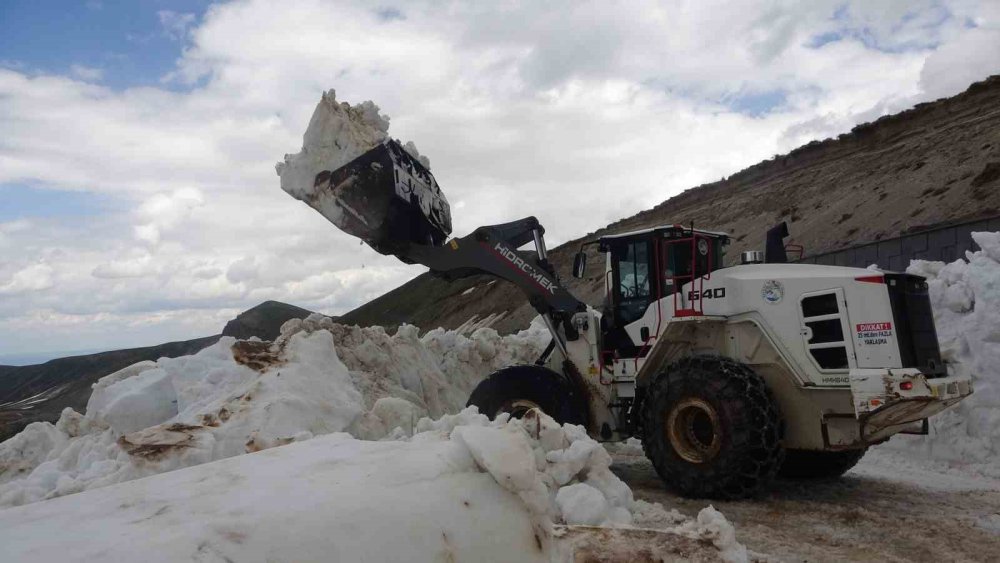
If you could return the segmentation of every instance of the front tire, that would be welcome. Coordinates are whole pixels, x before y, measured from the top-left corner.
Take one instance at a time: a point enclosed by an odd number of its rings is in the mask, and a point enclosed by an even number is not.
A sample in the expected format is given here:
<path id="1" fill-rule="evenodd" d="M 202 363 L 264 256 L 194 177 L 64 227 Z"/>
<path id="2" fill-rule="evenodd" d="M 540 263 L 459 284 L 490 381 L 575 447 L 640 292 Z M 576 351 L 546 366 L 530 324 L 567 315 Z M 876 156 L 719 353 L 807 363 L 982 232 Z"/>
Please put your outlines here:
<path id="1" fill-rule="evenodd" d="M 779 472 L 779 477 L 791 479 L 837 479 L 856 465 L 867 452 L 867 448 L 855 450 L 832 451 L 788 450 Z"/>
<path id="2" fill-rule="evenodd" d="M 562 425 L 566 423 L 586 425 L 586 411 L 581 398 L 561 375 L 551 370 L 538 366 L 513 366 L 495 372 L 482 381 L 473 391 L 466 406 L 475 406 L 492 420 L 502 413 L 508 413 L 515 418 L 519 418 L 533 408 L 538 408 Z"/>
<path id="3" fill-rule="evenodd" d="M 748 366 L 725 358 L 707 357 L 689 357 L 676 362 L 650 384 L 642 407 L 643 445 L 647 456 L 666 485 L 685 496 L 730 499 L 751 497 L 773 480 L 782 464 L 784 425 L 775 401 L 763 380 Z"/>

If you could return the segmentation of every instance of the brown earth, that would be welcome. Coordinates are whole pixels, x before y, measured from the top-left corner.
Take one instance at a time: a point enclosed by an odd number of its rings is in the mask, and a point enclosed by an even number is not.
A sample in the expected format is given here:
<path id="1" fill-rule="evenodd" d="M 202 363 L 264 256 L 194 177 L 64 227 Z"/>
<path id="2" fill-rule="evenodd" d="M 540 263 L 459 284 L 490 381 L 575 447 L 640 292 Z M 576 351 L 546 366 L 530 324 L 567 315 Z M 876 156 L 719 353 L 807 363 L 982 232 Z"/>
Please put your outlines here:
<path id="1" fill-rule="evenodd" d="M 954 97 L 920 105 L 906 111 L 863 124 L 834 139 L 815 142 L 750 167 L 724 180 L 692 188 L 652 208 L 552 250 L 550 255 L 565 285 L 579 298 L 595 306 L 602 298 L 603 258 L 590 246 L 588 277 L 580 281 L 568 276 L 572 256 L 581 243 L 601 235 L 672 223 L 693 224 L 701 228 L 728 232 L 733 238 L 726 260 L 731 264 L 743 249 L 762 249 L 765 228 L 786 220 L 792 234 L 790 241 L 804 246 L 808 255 L 919 230 L 922 226 L 997 214 L 1000 209 L 1000 76 L 993 76 Z M 406 322 L 428 330 L 439 326 L 455 329 L 474 316 L 504 315 L 493 326 L 504 334 L 524 327 L 536 315 L 517 288 L 504 282 L 487 285 L 490 279 L 482 276 L 449 283 L 425 274 L 339 318 L 345 324 L 394 326 Z"/>
<path id="2" fill-rule="evenodd" d="M 766 560 L 822 562 L 860 561 L 885 562 L 996 561 L 1000 548 L 1000 481 L 927 462 L 916 463 L 894 453 L 875 448 L 852 470 L 837 480 L 778 480 L 760 498 L 736 501 L 713 501 L 683 498 L 670 491 L 641 452 L 616 452 L 612 470 L 632 488 L 636 499 L 660 503 L 692 518 L 707 505 L 712 504 L 735 525 L 737 540 Z"/>

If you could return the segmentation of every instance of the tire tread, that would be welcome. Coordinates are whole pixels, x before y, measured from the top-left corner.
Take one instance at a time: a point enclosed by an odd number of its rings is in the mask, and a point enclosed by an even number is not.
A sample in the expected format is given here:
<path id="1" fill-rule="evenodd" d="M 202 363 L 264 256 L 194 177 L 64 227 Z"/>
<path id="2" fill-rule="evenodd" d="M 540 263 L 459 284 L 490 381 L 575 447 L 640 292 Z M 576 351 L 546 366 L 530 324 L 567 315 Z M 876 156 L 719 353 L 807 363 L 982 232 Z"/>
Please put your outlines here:
<path id="1" fill-rule="evenodd" d="M 761 377 L 745 365 L 723 357 L 691 356 L 672 364 L 651 383 L 642 410 L 644 451 L 665 483 L 685 496 L 726 499 L 735 499 L 753 496 L 774 479 L 783 462 L 784 423 L 773 396 Z M 684 393 L 691 388 L 706 398 L 712 398 L 736 415 L 740 423 L 726 429 L 729 450 L 709 466 L 694 469 L 693 465 L 676 457 L 662 430 L 662 409 L 675 395 Z"/>

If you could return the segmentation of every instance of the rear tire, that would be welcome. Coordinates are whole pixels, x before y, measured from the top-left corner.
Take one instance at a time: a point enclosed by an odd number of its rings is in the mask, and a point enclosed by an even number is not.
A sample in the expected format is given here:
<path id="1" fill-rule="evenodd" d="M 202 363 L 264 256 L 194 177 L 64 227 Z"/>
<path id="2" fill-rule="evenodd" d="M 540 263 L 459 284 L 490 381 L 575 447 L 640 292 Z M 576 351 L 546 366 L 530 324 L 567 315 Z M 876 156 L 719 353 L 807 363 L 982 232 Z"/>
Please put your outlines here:
<path id="1" fill-rule="evenodd" d="M 837 479 L 856 465 L 867 452 L 867 448 L 858 450 L 832 451 L 788 450 L 784 461 L 779 472 L 779 477 L 791 479 Z"/>
<path id="2" fill-rule="evenodd" d="M 666 485 L 685 496 L 730 499 L 744 498 L 755 494 L 774 478 L 783 460 L 784 425 L 775 401 L 763 380 L 748 366 L 724 358 L 710 357 L 690 357 L 673 364 L 650 384 L 641 412 L 644 451 Z"/>
<path id="3" fill-rule="evenodd" d="M 485 414 L 491 419 L 504 412 L 510 413 L 512 417 L 519 418 L 532 408 L 538 408 L 561 424 L 568 423 L 582 425 L 586 424 L 586 411 L 581 402 L 581 398 L 561 375 L 551 370 L 538 366 L 513 366 L 495 372 L 482 381 L 472 392 L 467 405 L 478 407 L 480 413 Z"/>

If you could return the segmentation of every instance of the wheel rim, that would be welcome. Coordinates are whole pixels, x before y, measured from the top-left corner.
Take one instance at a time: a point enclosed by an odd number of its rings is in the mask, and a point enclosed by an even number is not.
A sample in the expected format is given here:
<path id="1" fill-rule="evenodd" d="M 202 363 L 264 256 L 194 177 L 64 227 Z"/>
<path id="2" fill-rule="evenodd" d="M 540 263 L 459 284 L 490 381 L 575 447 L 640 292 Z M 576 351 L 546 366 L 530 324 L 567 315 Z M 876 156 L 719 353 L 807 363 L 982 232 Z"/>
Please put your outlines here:
<path id="1" fill-rule="evenodd" d="M 499 409 L 497 414 L 504 413 L 509 413 L 512 418 L 522 418 L 526 413 L 532 409 L 537 409 L 541 410 L 541 407 L 535 402 L 525 399 L 515 399 L 517 400 L 506 401 Z"/>
<path id="2" fill-rule="evenodd" d="M 688 398 L 680 401 L 667 413 L 665 430 L 666 436 L 676 453 L 683 459 L 689 462 L 698 464 L 708 462 L 717 455 L 721 447 L 722 429 L 716 409 L 706 401 L 696 398 Z"/>

